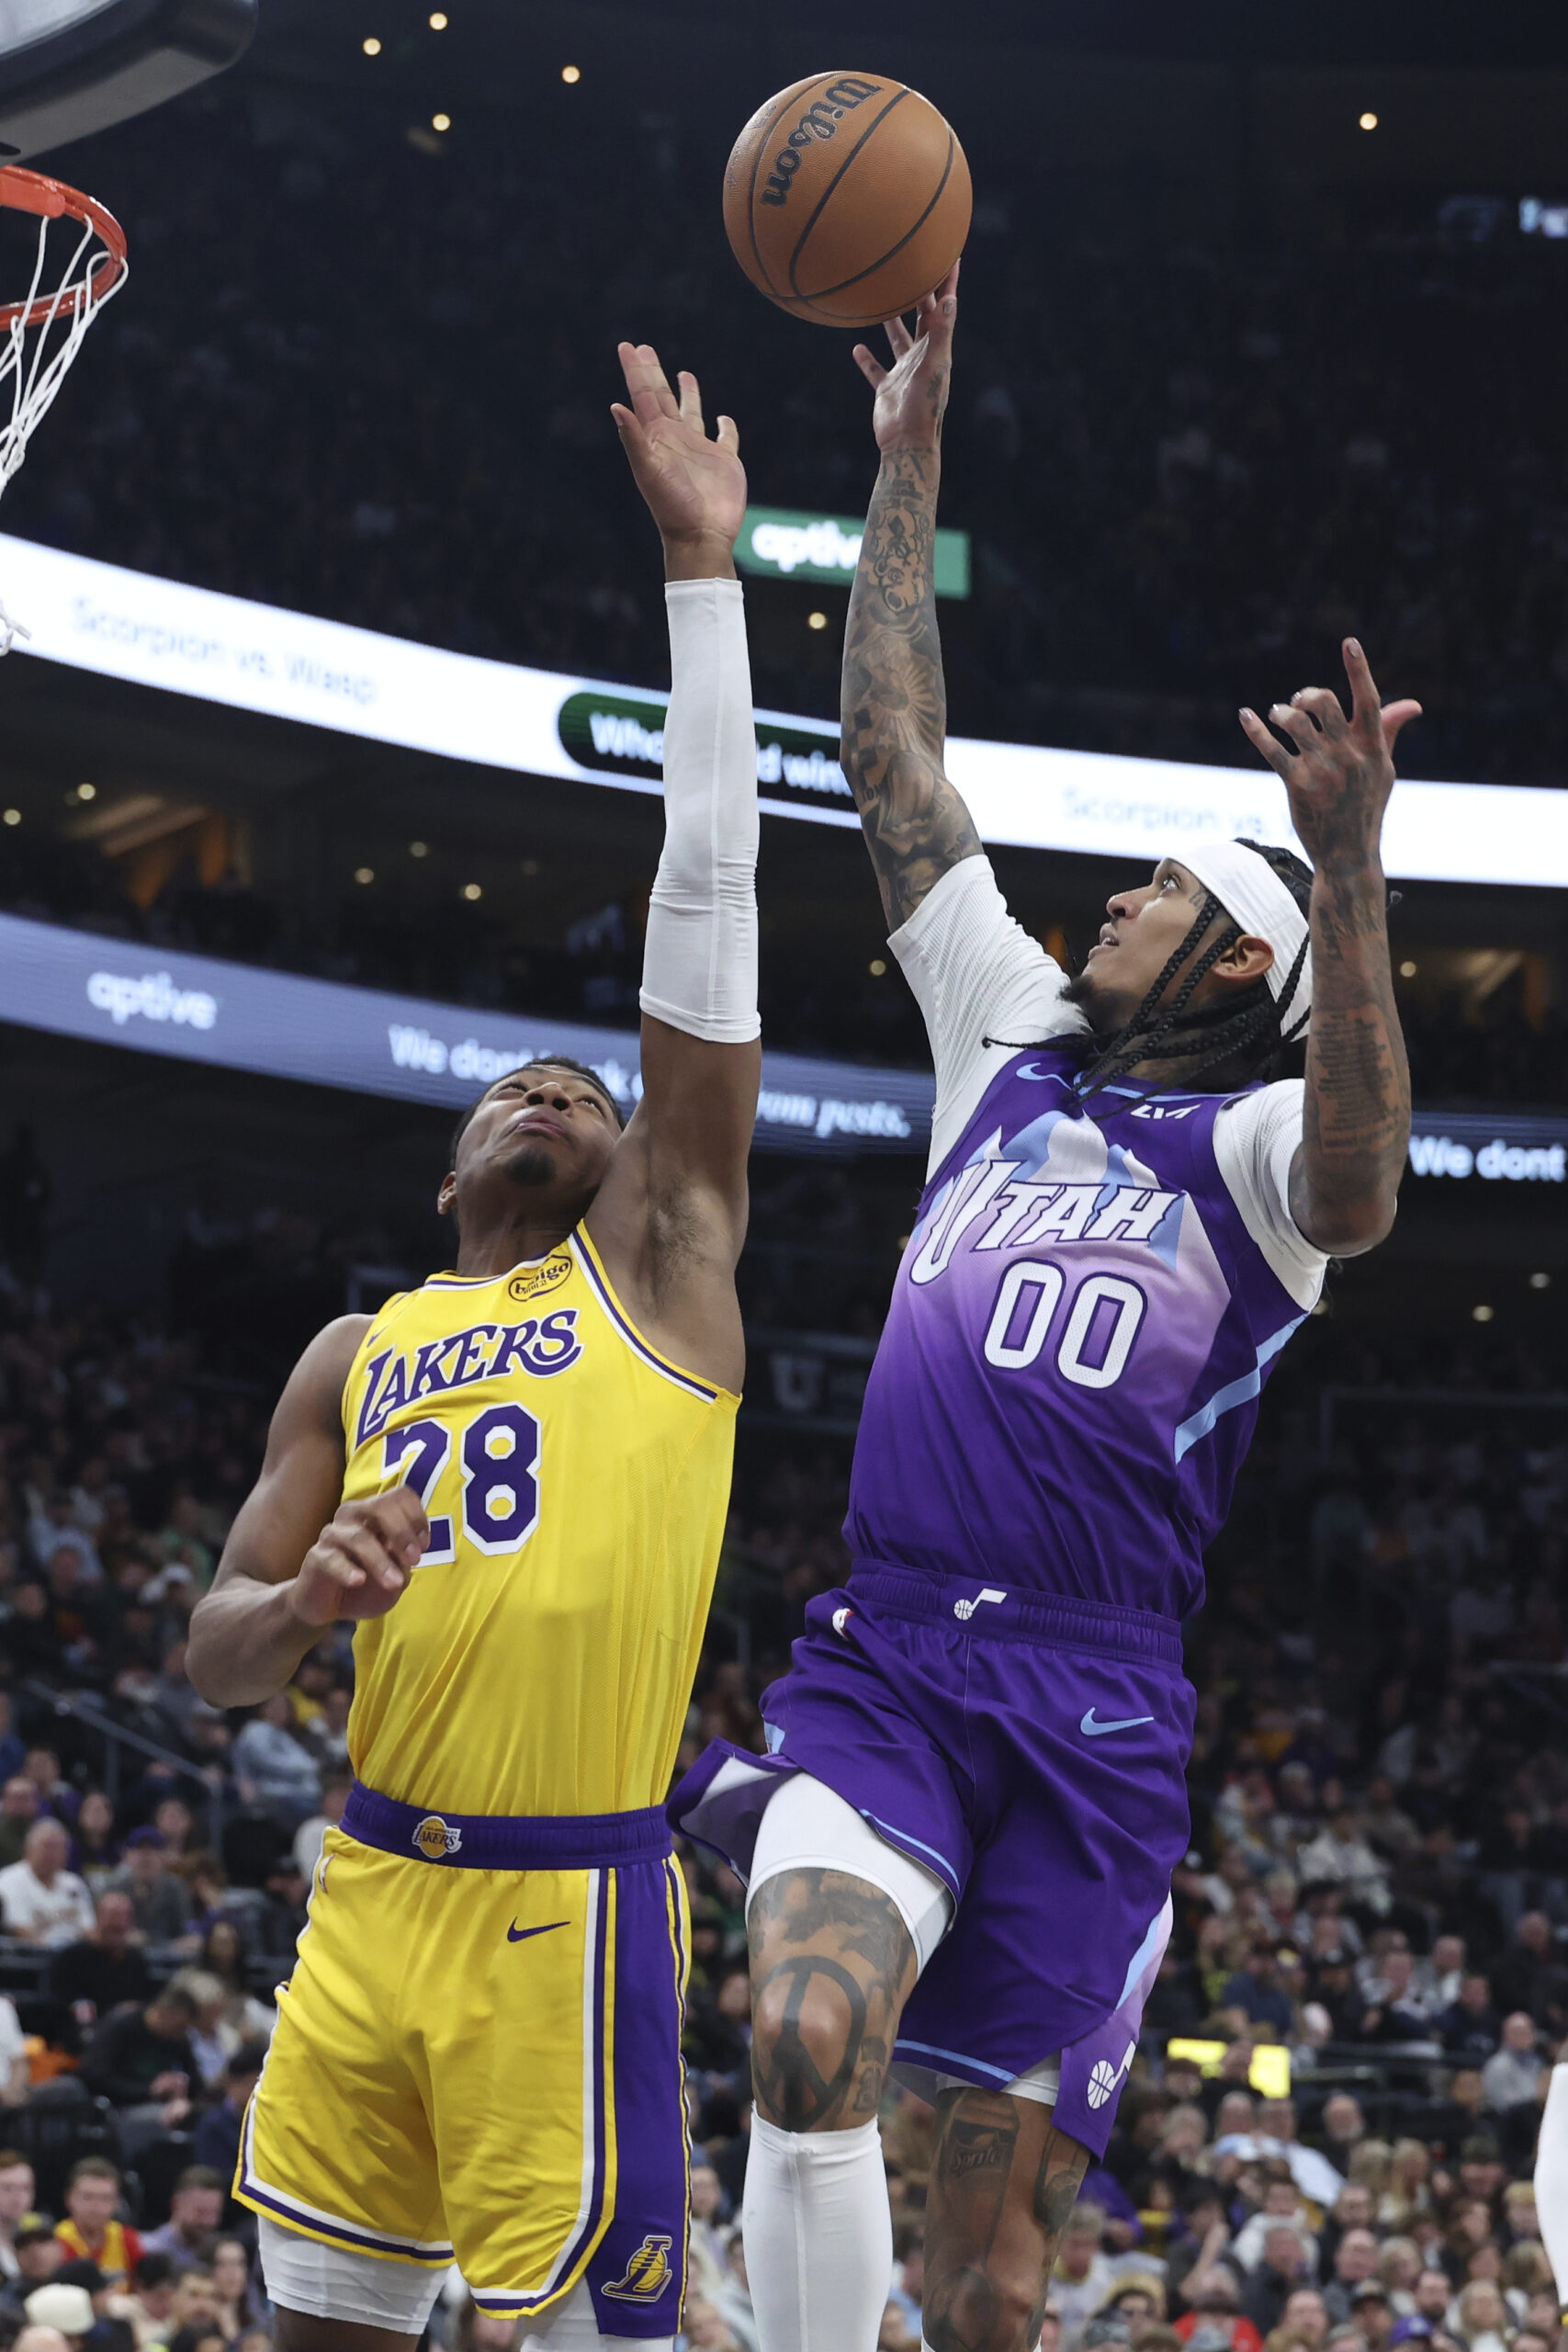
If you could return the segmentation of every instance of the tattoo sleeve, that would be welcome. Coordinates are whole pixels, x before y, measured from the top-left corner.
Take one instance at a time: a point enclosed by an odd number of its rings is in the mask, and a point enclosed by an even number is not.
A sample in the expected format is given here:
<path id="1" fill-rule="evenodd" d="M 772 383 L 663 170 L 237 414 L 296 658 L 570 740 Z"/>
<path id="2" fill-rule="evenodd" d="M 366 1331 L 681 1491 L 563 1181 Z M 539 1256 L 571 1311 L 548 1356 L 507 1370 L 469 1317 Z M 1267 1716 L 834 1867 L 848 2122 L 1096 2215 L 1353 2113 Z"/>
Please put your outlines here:
<path id="1" fill-rule="evenodd" d="M 946 705 L 933 578 L 933 547 L 941 454 L 933 449 L 903 449 L 885 454 L 869 511 L 847 618 L 842 674 L 840 759 L 860 814 L 890 929 L 902 925 L 948 867 L 982 851 L 969 811 L 942 770 Z"/>
<path id="2" fill-rule="evenodd" d="M 1388 1230 L 1408 1145 L 1411 1103 L 1408 1067 L 1393 997 L 1382 874 L 1375 862 L 1327 861 L 1314 876 L 1311 907 L 1314 1006 L 1307 1045 L 1303 1144 L 1292 1181 L 1292 1213 L 1309 1239 L 1341 1255 L 1372 1247 Z"/>

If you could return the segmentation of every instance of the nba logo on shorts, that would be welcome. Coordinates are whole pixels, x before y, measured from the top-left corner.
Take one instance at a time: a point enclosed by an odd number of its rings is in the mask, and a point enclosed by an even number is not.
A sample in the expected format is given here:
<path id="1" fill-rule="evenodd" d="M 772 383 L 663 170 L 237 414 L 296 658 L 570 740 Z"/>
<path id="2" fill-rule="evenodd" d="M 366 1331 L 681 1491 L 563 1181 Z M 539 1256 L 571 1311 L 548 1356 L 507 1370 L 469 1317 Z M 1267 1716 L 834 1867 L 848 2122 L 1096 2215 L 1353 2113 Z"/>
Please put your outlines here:
<path id="1" fill-rule="evenodd" d="M 412 1843 L 424 1857 L 434 1861 L 445 1859 L 459 1850 L 461 1844 L 461 1832 L 459 1828 L 448 1826 L 440 1816 L 429 1815 L 421 1821 L 412 1833 Z"/>
<path id="2" fill-rule="evenodd" d="M 671 2236 L 649 2233 L 630 2257 L 622 2278 L 616 2283 L 604 2286 L 602 2292 L 612 2299 L 647 2304 L 660 2298 L 674 2276 L 669 2258 Z"/>

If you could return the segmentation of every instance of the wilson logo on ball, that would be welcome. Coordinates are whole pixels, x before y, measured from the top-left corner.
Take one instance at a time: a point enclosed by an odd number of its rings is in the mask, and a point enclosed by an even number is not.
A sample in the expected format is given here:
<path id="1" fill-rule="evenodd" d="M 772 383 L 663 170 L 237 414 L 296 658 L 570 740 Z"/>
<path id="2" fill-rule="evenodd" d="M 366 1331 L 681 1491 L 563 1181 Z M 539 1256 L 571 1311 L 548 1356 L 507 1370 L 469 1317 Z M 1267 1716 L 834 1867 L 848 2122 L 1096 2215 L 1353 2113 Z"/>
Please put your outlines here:
<path id="1" fill-rule="evenodd" d="M 794 176 L 799 167 L 801 151 L 818 141 L 831 141 L 843 116 L 880 91 L 880 85 L 847 76 L 832 85 L 806 112 L 789 136 L 788 143 L 775 157 L 773 169 L 758 197 L 761 203 L 777 208 L 786 202 Z"/>

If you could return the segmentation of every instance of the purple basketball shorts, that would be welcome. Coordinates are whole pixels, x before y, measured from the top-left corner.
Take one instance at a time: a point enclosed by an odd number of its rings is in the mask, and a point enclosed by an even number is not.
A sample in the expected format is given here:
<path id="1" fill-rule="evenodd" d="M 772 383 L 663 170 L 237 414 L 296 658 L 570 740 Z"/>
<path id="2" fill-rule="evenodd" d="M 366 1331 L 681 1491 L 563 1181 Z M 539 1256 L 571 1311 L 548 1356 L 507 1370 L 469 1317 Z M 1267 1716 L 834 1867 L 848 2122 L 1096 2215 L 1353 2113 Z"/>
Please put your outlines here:
<path id="1" fill-rule="evenodd" d="M 842 1589 L 811 1601 L 790 1672 L 763 1697 L 772 1753 L 761 1758 L 715 1742 L 674 1792 L 669 1809 L 673 1826 L 720 1851 L 746 1877 L 760 1820 L 779 1777 L 805 1770 L 842 1796 L 887 1841 L 925 1865 L 953 1891 L 956 1917 L 908 2002 L 894 2055 L 898 2075 L 930 2097 L 940 2075 L 998 2088 L 1059 2049 L 1063 2060 L 1056 2124 L 1102 2155 L 1169 1929 L 1169 1880 L 1190 1840 L 1184 1770 L 1192 1736 L 1194 1694 L 1182 1670 L 1179 1626 L 1154 1614 L 886 1566 L 866 1566 Z"/>

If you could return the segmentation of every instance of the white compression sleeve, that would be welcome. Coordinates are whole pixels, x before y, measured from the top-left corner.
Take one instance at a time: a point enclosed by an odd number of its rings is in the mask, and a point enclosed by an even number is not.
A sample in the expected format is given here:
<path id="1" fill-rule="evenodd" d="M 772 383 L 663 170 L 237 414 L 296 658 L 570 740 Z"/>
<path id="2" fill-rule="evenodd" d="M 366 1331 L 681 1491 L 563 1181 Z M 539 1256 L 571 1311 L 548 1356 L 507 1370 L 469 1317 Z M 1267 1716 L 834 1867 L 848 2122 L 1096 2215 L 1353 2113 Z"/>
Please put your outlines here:
<path id="1" fill-rule="evenodd" d="M 1560 2308 L 1568 2308 L 1568 2064 L 1560 2063 L 1553 2066 L 1540 2123 L 1534 2178 L 1535 2195 L 1540 2232 L 1554 2276 Z"/>
<path id="2" fill-rule="evenodd" d="M 791 2133 L 753 2114 L 743 2203 L 743 2234 L 748 2273 L 761 2352 L 874 2352 L 892 2278 L 893 2247 L 891 2216 L 877 2121 L 848 2131 Z"/>
<path id="3" fill-rule="evenodd" d="M 759 838 L 754 724 L 742 593 L 738 581 L 706 580 L 666 583 L 673 684 L 664 728 L 665 842 L 649 903 L 640 1001 L 643 1012 L 691 1035 L 716 1043 L 744 1043 L 758 1036 L 755 873 Z"/>

